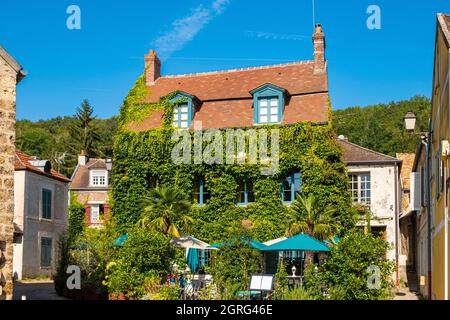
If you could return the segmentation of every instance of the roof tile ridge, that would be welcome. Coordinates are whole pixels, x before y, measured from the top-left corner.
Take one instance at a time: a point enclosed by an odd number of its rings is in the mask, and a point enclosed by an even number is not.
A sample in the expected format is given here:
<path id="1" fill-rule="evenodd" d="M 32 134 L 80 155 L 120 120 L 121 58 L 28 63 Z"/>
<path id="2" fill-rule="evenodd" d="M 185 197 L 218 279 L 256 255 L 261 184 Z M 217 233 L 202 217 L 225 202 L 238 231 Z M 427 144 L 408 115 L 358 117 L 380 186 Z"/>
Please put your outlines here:
<path id="1" fill-rule="evenodd" d="M 166 79 L 186 77 L 199 76 L 213 75 L 218 74 L 224 74 L 236 72 L 247 71 L 257 70 L 261 70 L 279 67 L 284 67 L 298 65 L 302 65 L 311 64 L 315 62 L 312 60 L 305 60 L 303 61 L 291 62 L 287 63 L 279 64 L 264 66 L 251 67 L 243 68 L 238 68 L 225 70 L 211 71 L 195 73 L 182 74 L 176 75 L 166 75 L 159 78 L 158 80 L 161 79 L 166 78 Z"/>

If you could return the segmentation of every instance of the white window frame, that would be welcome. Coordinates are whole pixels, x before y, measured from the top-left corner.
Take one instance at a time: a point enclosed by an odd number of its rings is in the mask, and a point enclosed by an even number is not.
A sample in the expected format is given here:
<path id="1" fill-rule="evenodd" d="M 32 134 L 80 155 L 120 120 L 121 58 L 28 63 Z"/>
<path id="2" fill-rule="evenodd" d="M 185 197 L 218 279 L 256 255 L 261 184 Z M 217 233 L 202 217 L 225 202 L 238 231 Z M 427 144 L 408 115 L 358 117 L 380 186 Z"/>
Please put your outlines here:
<path id="1" fill-rule="evenodd" d="M 108 186 L 108 174 L 107 170 L 91 170 L 90 173 L 90 185 L 94 187 L 104 187 Z M 100 180 L 99 180 L 99 183 L 94 183 L 95 181 L 94 177 L 99 177 L 99 179 L 102 177 L 103 175 L 104 177 L 104 183 L 100 183 Z"/>
<path id="2" fill-rule="evenodd" d="M 269 96 L 265 97 L 259 97 L 257 101 L 258 105 L 258 124 L 275 124 L 280 123 L 280 101 L 279 97 L 275 96 Z M 271 102 L 276 101 L 276 105 L 273 106 Z M 263 106 L 261 105 L 261 102 L 263 102 L 267 105 Z M 265 117 L 266 121 L 262 121 L 263 117 Z M 276 109 L 276 113 L 271 112 Z M 275 121 L 274 119 L 273 121 L 272 117 L 276 117 Z M 260 111 L 265 110 L 264 114 Z"/>
<path id="3" fill-rule="evenodd" d="M 91 222 L 99 222 L 100 220 L 100 204 L 91 204 L 90 217 Z M 96 212 L 96 218 L 94 218 L 94 212 Z"/>
<path id="4" fill-rule="evenodd" d="M 370 172 L 352 173 L 351 171 L 349 174 L 349 188 L 351 192 L 351 194 L 352 202 L 360 204 L 370 208 L 371 207 L 372 199 L 372 185 L 371 176 Z M 362 179 L 361 179 L 364 175 L 364 177 L 368 176 L 369 178 L 368 182 L 369 184 L 369 188 L 364 188 L 366 189 L 361 188 Z M 352 180 L 352 176 L 356 176 L 357 188 L 357 196 L 355 199 L 354 194 L 355 189 L 353 187 L 353 183 L 356 182 Z M 362 192 L 365 191 L 369 191 L 371 196 L 367 197 L 362 197 Z M 363 198 L 366 199 L 368 198 L 368 202 L 367 200 L 363 200 Z M 367 181 L 364 182 L 367 183 Z"/>

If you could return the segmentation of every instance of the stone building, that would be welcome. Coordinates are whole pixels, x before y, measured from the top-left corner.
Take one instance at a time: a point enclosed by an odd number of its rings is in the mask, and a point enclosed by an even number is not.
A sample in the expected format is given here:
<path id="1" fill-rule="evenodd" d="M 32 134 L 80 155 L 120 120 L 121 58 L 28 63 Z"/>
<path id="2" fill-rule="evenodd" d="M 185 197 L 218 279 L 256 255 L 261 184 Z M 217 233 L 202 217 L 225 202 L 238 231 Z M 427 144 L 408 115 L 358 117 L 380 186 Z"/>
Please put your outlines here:
<path id="1" fill-rule="evenodd" d="M 15 210 L 14 220 L 15 224 L 13 270 L 15 279 L 43 277 L 49 277 L 56 272 L 56 263 L 58 259 L 58 246 L 59 236 L 66 230 L 68 223 L 68 191 L 69 179 L 52 169 L 50 161 L 36 159 L 16 150 L 14 188 Z"/>
<path id="2" fill-rule="evenodd" d="M 110 177 L 110 173 L 112 169 L 112 164 L 111 159 L 104 159 L 90 158 L 82 152 L 78 158 L 78 163 L 71 178 L 70 191 L 76 197 L 78 202 L 82 203 L 85 207 L 86 211 L 86 222 L 89 227 L 99 228 L 103 226 L 104 222 L 104 217 L 108 216 L 109 212 L 109 192 L 111 188 Z"/>
<path id="3" fill-rule="evenodd" d="M 402 200 L 400 192 L 400 174 L 402 166 L 402 161 L 396 158 L 373 151 L 350 142 L 343 136 L 339 136 L 338 141 L 342 148 L 342 160 L 346 164 L 349 176 L 349 185 L 353 202 L 361 206 L 361 213 L 365 208 L 371 212 L 370 223 L 372 233 L 378 235 L 384 239 L 390 244 L 390 248 L 387 253 L 387 259 L 396 262 L 397 267 L 393 277 L 398 283 L 400 279 L 398 264 L 399 257 L 398 230 L 398 218 L 402 208 Z M 358 224 L 361 228 L 367 227 L 367 221 L 362 215 L 361 220 Z"/>
<path id="4" fill-rule="evenodd" d="M 13 239 L 14 227 L 13 223 L 14 211 L 14 179 L 15 143 L 15 119 L 16 97 L 16 85 L 23 79 L 26 74 L 18 63 L 0 45 L 0 300 L 8 299 L 12 299 L 13 249 Z"/>

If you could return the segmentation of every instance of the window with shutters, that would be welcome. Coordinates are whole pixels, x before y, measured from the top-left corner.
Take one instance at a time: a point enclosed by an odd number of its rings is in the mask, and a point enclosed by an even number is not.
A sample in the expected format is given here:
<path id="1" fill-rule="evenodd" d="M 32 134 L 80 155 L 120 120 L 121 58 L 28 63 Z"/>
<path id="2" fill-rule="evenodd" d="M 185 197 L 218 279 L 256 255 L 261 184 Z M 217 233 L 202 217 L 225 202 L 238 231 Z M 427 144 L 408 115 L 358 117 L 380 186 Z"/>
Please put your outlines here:
<path id="1" fill-rule="evenodd" d="M 52 238 L 46 237 L 41 237 L 41 260 L 40 264 L 42 268 L 47 268 L 52 266 Z"/>
<path id="2" fill-rule="evenodd" d="M 51 219 L 52 217 L 52 191 L 48 189 L 42 189 L 42 218 L 45 219 Z"/>

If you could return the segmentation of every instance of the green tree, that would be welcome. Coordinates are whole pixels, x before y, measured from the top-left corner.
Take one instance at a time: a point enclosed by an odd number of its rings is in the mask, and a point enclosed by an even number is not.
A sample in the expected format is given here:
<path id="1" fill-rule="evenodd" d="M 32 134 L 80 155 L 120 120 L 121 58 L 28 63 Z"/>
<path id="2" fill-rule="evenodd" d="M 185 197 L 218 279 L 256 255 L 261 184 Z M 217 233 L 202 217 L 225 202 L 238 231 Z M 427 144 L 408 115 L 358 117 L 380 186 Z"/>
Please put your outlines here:
<path id="1" fill-rule="evenodd" d="M 409 111 L 414 112 L 417 117 L 416 132 L 427 132 L 429 114 L 431 106 L 430 100 L 422 96 L 416 96 L 408 100 L 401 101 L 362 107 L 357 106 L 345 109 L 337 110 L 333 112 L 333 126 L 338 135 L 344 135 L 348 137 L 349 141 L 370 149 L 393 156 L 397 153 L 406 152 L 411 153 L 415 152 L 416 147 L 420 141 L 419 135 L 411 135 L 407 133 L 404 124 L 404 116 Z"/>
<path id="2" fill-rule="evenodd" d="M 327 238 L 332 235 L 336 228 L 333 225 L 333 221 L 332 216 L 335 210 L 332 207 L 328 206 L 324 208 L 319 207 L 315 197 L 312 193 L 304 197 L 297 192 L 295 200 L 289 211 L 289 224 L 286 233 L 287 236 L 293 236 L 301 232 L 303 232 L 311 236 L 322 240 Z"/>
<path id="3" fill-rule="evenodd" d="M 98 153 L 98 144 L 100 140 L 99 129 L 96 122 L 95 123 L 96 117 L 92 115 L 94 111 L 86 98 L 78 109 L 77 107 L 74 121 L 70 128 L 70 130 L 72 137 L 72 150 L 77 153 L 83 150 L 87 155 L 92 156 L 96 156 Z"/>
<path id="4" fill-rule="evenodd" d="M 143 215 L 139 221 L 139 225 L 150 229 L 157 230 L 167 235 L 170 235 L 174 237 L 180 237 L 179 226 L 181 225 L 186 232 L 189 228 L 189 223 L 193 222 L 193 218 L 186 214 L 192 205 L 181 191 L 176 188 L 171 186 L 158 186 L 151 191 L 149 195 L 144 198 L 143 202 L 145 206 Z"/>

